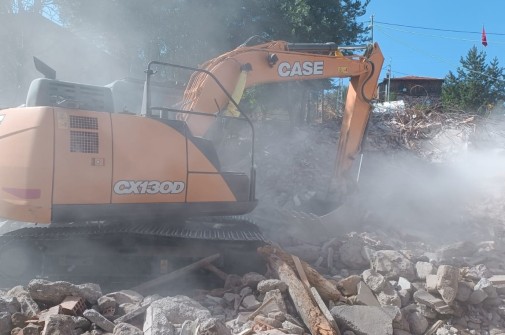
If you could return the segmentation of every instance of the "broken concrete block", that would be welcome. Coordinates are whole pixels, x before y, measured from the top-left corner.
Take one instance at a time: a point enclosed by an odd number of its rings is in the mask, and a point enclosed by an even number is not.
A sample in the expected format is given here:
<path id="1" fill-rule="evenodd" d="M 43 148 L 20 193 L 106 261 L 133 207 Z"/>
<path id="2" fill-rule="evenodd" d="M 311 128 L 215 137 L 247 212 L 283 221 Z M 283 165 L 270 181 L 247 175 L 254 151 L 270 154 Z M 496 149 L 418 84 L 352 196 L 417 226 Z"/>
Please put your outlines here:
<path id="1" fill-rule="evenodd" d="M 120 323 L 116 325 L 115 326 L 113 330 L 113 335 L 143 335 L 144 333 L 143 331 L 136 327 L 130 324 L 126 323 Z"/>
<path id="2" fill-rule="evenodd" d="M 65 315 L 50 315 L 46 320 L 44 328 L 42 335 L 65 334 L 72 334 L 75 328 L 74 322 L 71 316 Z"/>
<path id="3" fill-rule="evenodd" d="M 11 314 L 22 311 L 21 310 L 21 306 L 19 302 L 16 297 L 12 297 L 4 296 L 5 297 L 0 297 L 0 312 L 7 312 Z"/>
<path id="4" fill-rule="evenodd" d="M 282 328 L 290 334 L 293 334 L 300 335 L 304 334 L 304 328 L 303 328 L 288 321 L 284 321 L 282 324 Z"/>
<path id="5" fill-rule="evenodd" d="M 464 281 L 459 281 L 458 284 L 458 289 L 456 297 L 456 300 L 462 302 L 466 302 L 470 297 L 473 291 L 475 286 L 472 282 Z"/>
<path id="6" fill-rule="evenodd" d="M 136 304 L 140 303 L 145 299 L 142 295 L 135 291 L 131 290 L 120 290 L 122 291 L 112 292 L 105 295 L 107 297 L 113 298 L 119 306 L 120 305 L 126 303 Z M 162 298 L 160 295 L 158 298 Z"/>
<path id="7" fill-rule="evenodd" d="M 275 289 L 266 293 L 264 298 L 263 301 L 267 301 L 271 299 L 273 300 L 265 306 L 264 306 L 262 310 L 264 314 L 267 314 L 271 312 L 276 312 L 278 311 L 287 314 L 287 310 L 286 305 L 281 292 L 279 289 Z"/>
<path id="8" fill-rule="evenodd" d="M 245 297 L 244 298 L 242 301 L 242 305 L 245 309 L 249 310 L 253 310 L 259 307 L 262 304 L 258 301 L 257 301 L 254 295 L 249 295 Z"/>
<path id="9" fill-rule="evenodd" d="M 72 318 L 74 322 L 75 328 L 86 329 L 90 328 L 91 324 L 91 322 L 85 318 L 80 316 L 73 316 Z"/>
<path id="10" fill-rule="evenodd" d="M 429 275 L 436 274 L 436 267 L 432 264 L 428 262 L 422 262 L 420 261 L 415 264 L 417 278 L 421 279 L 422 280 L 426 279 L 426 276 Z"/>
<path id="11" fill-rule="evenodd" d="M 415 335 L 421 335 L 425 332 L 429 325 L 428 320 L 420 313 L 416 311 L 411 313 L 410 312 L 407 318 L 409 325 L 410 332 Z"/>
<path id="12" fill-rule="evenodd" d="M 181 324 L 188 320 L 194 320 L 198 319 L 203 320 L 211 317 L 210 311 L 194 300 L 185 296 L 179 295 L 174 297 L 167 297 L 153 302 L 148 309 L 156 312 L 156 314 L 161 314 L 165 316 L 166 320 L 173 324 Z"/>
<path id="13" fill-rule="evenodd" d="M 227 290 L 241 287 L 242 285 L 242 277 L 239 276 L 235 274 L 229 274 L 226 278 L 224 286 L 224 289 Z"/>
<path id="14" fill-rule="evenodd" d="M 7 312 L 0 312 L 0 335 L 9 335 L 13 327 L 11 319 L 11 314 Z"/>
<path id="15" fill-rule="evenodd" d="M 428 275 L 426 278 L 426 291 L 428 291 L 430 293 L 438 293 L 437 287 L 438 279 L 437 275 Z"/>
<path id="16" fill-rule="evenodd" d="M 488 296 L 486 292 L 484 290 L 480 289 L 475 290 L 475 287 L 474 290 L 467 301 L 470 304 L 478 304 L 483 302 Z"/>
<path id="17" fill-rule="evenodd" d="M 99 311 L 105 316 L 110 316 L 114 315 L 116 311 L 117 303 L 115 299 L 111 297 L 105 296 L 103 296 L 98 299 L 97 303 L 99 308 Z"/>
<path id="18" fill-rule="evenodd" d="M 358 284 L 358 292 L 355 299 L 357 304 L 371 306 L 381 306 L 379 302 L 374 294 L 370 288 L 362 281 Z"/>
<path id="19" fill-rule="evenodd" d="M 390 283 L 387 283 L 385 287 L 383 289 L 377 296 L 377 298 L 381 306 L 395 306 L 399 308 L 401 308 L 402 303 L 400 297 L 397 292 Z"/>
<path id="20" fill-rule="evenodd" d="M 23 314 L 19 312 L 18 312 L 11 314 L 11 318 L 12 326 L 14 327 L 18 327 L 22 328 L 26 326 L 26 322 L 29 318 Z"/>
<path id="21" fill-rule="evenodd" d="M 281 291 L 279 292 L 286 292 L 288 288 L 287 284 L 284 282 L 280 280 L 276 279 L 268 279 L 262 281 L 258 283 L 257 288 L 259 292 L 264 294 L 268 292 L 277 289 Z"/>
<path id="22" fill-rule="evenodd" d="M 413 297 L 416 302 L 427 306 L 433 309 L 442 314 L 453 314 L 454 311 L 449 307 L 443 300 L 436 297 L 426 291 L 420 290 L 414 293 Z"/>
<path id="23" fill-rule="evenodd" d="M 401 301 L 401 305 L 402 307 L 407 306 L 410 302 L 412 298 L 412 294 L 410 291 L 406 290 L 401 290 L 397 292 L 399 296 Z"/>
<path id="24" fill-rule="evenodd" d="M 147 309 L 145 319 L 143 327 L 143 331 L 145 335 L 172 335 L 177 334 L 176 330 L 174 326 L 168 319 L 166 313 L 164 309 L 164 302 L 157 303 L 155 300 Z"/>
<path id="25" fill-rule="evenodd" d="M 397 285 L 399 288 L 399 290 L 403 290 L 410 291 L 414 288 L 413 287 L 410 281 L 403 277 L 399 277 L 397 284 Z"/>
<path id="26" fill-rule="evenodd" d="M 41 333 L 42 327 L 36 324 L 31 323 L 27 325 L 22 329 L 22 335 L 38 335 Z M 59 334 L 57 333 L 50 333 L 46 332 L 47 335 L 48 335 Z M 57 326 L 55 329 L 59 329 Z M 61 327 L 64 329 L 65 329 L 65 327 Z M 60 334 L 63 335 L 63 333 Z"/>
<path id="27" fill-rule="evenodd" d="M 374 270 L 369 269 L 364 271 L 363 271 L 362 275 L 363 279 L 366 284 L 373 292 L 378 293 L 383 289 L 387 282 L 386 278 L 379 273 L 378 273 Z"/>
<path id="28" fill-rule="evenodd" d="M 458 291 L 459 269 L 449 265 L 439 265 L 437 272 L 437 282 L 436 287 L 441 296 L 444 301 L 448 304 L 452 303 L 455 299 Z"/>
<path id="29" fill-rule="evenodd" d="M 260 274 L 255 272 L 249 272 L 242 276 L 242 284 L 250 287 L 254 289 L 256 289 L 259 282 L 266 279 L 263 275 Z"/>
<path id="30" fill-rule="evenodd" d="M 231 335 L 231 332 L 222 321 L 216 318 L 210 318 L 208 319 L 202 320 L 198 325 L 198 334 L 203 335 Z"/>
<path id="31" fill-rule="evenodd" d="M 392 324 L 393 320 L 389 314 L 385 313 L 381 307 L 371 306 L 364 306 L 356 305 L 352 306 L 344 305 L 336 306 L 331 309 L 331 313 L 340 326 L 344 326 L 355 332 L 357 334 L 372 334 L 393 335 L 393 329 Z"/>
<path id="32" fill-rule="evenodd" d="M 365 245 L 361 238 L 356 236 L 352 236 L 346 241 L 342 245 L 339 249 L 339 253 L 341 262 L 351 269 L 362 269 L 370 265 L 369 261 L 364 258 L 361 253 L 362 250 Z"/>
<path id="33" fill-rule="evenodd" d="M 361 276 L 356 275 L 352 275 L 339 281 L 337 284 L 337 288 L 343 295 L 348 296 L 352 296 L 357 294 L 357 286 L 360 281 L 361 283 Z"/>
<path id="34" fill-rule="evenodd" d="M 487 294 L 489 298 L 495 298 L 498 296 L 497 291 L 492 282 L 485 278 L 481 278 L 477 284 L 475 285 L 474 290 L 478 290 L 482 289 Z"/>
<path id="35" fill-rule="evenodd" d="M 31 318 L 35 318 L 40 311 L 40 310 L 36 302 L 32 298 L 28 292 L 21 286 L 16 286 L 7 292 L 7 297 L 12 297 L 16 298 L 20 305 L 20 311 L 25 315 Z"/>
<path id="36" fill-rule="evenodd" d="M 282 326 L 282 322 L 278 321 L 278 320 L 266 317 L 262 315 L 258 315 L 254 317 L 254 321 L 259 324 L 262 325 L 267 325 L 274 328 L 281 328 Z"/>
<path id="37" fill-rule="evenodd" d="M 102 292 L 100 286 L 96 284 L 90 283 L 75 285 L 68 282 L 62 281 L 51 282 L 46 280 L 38 279 L 33 279 L 28 285 L 28 291 L 34 300 L 53 305 L 56 305 L 60 303 L 68 296 L 76 296 L 85 298 L 90 304 L 96 304 L 97 300 L 102 296 Z"/>
<path id="38" fill-rule="evenodd" d="M 409 260 L 401 253 L 397 251 L 393 250 L 378 250 L 373 255 L 373 266 L 374 270 L 386 277 L 388 279 L 396 279 L 401 276 L 409 280 L 410 282 L 414 280 L 416 275 L 413 263 Z"/>
<path id="39" fill-rule="evenodd" d="M 110 321 L 103 316 L 98 312 L 97 311 L 92 309 L 88 309 L 83 312 L 83 316 L 89 320 L 90 322 L 94 323 L 99 327 L 104 330 L 108 332 L 113 332 L 115 325 L 115 324 Z"/>

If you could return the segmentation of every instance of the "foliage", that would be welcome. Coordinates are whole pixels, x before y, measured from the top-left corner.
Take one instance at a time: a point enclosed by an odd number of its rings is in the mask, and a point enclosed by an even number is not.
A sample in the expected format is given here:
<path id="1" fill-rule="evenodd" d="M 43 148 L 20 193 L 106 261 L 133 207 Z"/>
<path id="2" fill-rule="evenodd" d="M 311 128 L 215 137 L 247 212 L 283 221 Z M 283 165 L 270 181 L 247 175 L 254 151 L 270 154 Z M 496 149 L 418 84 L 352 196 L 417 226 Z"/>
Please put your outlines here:
<path id="1" fill-rule="evenodd" d="M 496 57 L 488 65 L 486 62 L 486 54 L 483 50 L 479 52 L 475 46 L 469 50 L 466 58 L 461 57 L 460 61 L 461 65 L 455 74 L 450 71 L 445 80 L 442 90 L 442 101 L 445 106 L 455 106 L 466 111 L 479 112 L 485 112 L 497 104 L 502 103 L 505 99 L 505 78 L 504 69 L 500 66 Z"/>

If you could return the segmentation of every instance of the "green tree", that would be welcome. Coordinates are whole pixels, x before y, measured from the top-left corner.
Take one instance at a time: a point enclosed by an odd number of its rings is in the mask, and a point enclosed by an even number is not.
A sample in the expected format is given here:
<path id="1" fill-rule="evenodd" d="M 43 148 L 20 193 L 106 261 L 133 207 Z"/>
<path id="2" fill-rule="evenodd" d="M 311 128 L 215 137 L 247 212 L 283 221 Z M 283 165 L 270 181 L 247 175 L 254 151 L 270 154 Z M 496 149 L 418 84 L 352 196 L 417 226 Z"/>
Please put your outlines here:
<path id="1" fill-rule="evenodd" d="M 474 111 L 485 112 L 490 107 L 505 100 L 505 80 L 504 69 L 500 67 L 497 58 L 494 58 L 488 65 L 486 61 L 486 53 L 480 50 L 480 53 L 474 45 L 469 51 L 465 59 L 462 56 L 460 61 L 461 65 L 457 70 L 455 74 L 450 71 L 446 77 L 442 91 L 442 101 L 445 106 L 455 106 L 467 111 Z"/>

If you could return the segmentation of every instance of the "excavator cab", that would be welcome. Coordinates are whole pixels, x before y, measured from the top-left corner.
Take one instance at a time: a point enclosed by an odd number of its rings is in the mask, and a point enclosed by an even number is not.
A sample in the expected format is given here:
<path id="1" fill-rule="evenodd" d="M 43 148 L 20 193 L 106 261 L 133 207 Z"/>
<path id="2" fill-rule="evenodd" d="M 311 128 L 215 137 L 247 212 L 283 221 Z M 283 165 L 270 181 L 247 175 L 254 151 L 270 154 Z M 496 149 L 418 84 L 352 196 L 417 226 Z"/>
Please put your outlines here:
<path id="1" fill-rule="evenodd" d="M 113 87 L 88 85 L 61 81 L 45 68 L 46 78 L 35 79 L 30 86 L 25 107 L 1 110 L 0 138 L 0 216 L 13 220 L 37 223 L 65 223 L 69 222 L 139 220 L 146 222 L 172 217 L 237 215 L 249 212 L 256 206 L 253 139 L 247 143 L 247 169 L 226 170 L 231 164 L 224 167 L 214 144 L 211 140 L 192 134 L 185 121 L 176 119 L 174 115 L 195 114 L 218 121 L 227 117 L 219 114 L 211 115 L 160 104 L 151 104 L 156 93 L 151 78 L 156 71 L 148 69 L 145 93 L 145 113 L 117 112 L 118 99 L 113 99 Z M 251 122 L 243 115 L 239 118 L 234 118 L 233 122 L 242 122 L 250 128 L 250 135 L 254 136 Z M 173 65 L 153 62 L 150 67 Z M 201 71 L 193 68 L 185 68 L 189 71 Z"/>

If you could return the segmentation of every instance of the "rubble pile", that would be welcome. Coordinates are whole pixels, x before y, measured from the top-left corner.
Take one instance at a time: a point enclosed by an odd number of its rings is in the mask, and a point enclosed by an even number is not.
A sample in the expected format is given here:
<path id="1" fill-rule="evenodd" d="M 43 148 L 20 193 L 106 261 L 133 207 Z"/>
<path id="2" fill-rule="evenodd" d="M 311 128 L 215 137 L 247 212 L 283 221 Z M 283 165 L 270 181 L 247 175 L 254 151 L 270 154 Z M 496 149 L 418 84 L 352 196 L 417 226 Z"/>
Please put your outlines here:
<path id="1" fill-rule="evenodd" d="M 505 334 L 505 261 L 496 241 L 474 242 L 460 242 L 433 249 L 421 241 L 394 238 L 392 234 L 352 233 L 317 244 L 300 242 L 287 245 L 267 244 L 258 250 L 268 264 L 268 273 L 227 274 L 223 278 L 223 287 L 205 290 L 196 288 L 188 295 L 162 296 L 152 291 L 145 294 L 129 289 L 106 293 L 102 291 L 99 285 L 90 283 L 77 285 L 61 281 L 52 282 L 35 278 L 25 287 L 19 286 L 0 292 L 0 335 L 56 334 L 173 335 L 222 335 L 241 334 L 280 335 L 287 334 L 358 335 Z"/>

